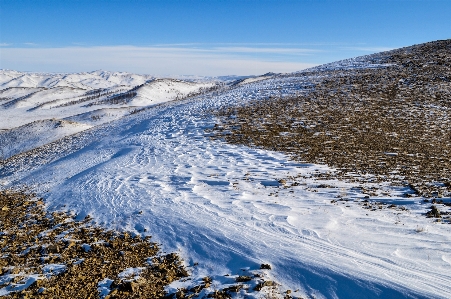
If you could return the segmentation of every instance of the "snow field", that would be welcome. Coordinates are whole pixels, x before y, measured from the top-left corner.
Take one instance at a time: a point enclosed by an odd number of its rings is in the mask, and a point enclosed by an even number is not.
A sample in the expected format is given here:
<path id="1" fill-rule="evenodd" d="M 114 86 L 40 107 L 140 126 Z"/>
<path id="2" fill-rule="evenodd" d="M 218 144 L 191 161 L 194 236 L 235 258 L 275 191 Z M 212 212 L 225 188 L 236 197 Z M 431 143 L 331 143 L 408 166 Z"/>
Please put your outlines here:
<path id="1" fill-rule="evenodd" d="M 217 96 L 208 96 L 177 103 L 170 103 L 88 130 L 82 145 L 62 150 L 56 145 L 53 155 L 44 161 L 37 157 L 12 174 L 3 178 L 3 185 L 25 184 L 31 186 L 47 199 L 51 209 L 73 209 L 82 215 L 90 214 L 100 223 L 108 227 L 133 230 L 137 233 L 151 235 L 168 251 L 178 251 L 184 258 L 192 273 L 194 281 L 199 281 L 205 276 L 211 276 L 216 286 L 226 286 L 236 275 L 257 269 L 261 263 L 271 263 L 273 270 L 265 271 L 286 289 L 297 290 L 293 295 L 321 298 L 352 298 L 357 294 L 362 298 L 447 298 L 449 292 L 451 257 L 449 226 L 432 222 L 423 216 L 426 206 L 417 201 L 401 198 L 401 190 L 386 185 L 392 196 L 380 198 L 381 201 L 403 203 L 409 206 L 409 212 L 388 210 L 370 211 L 361 208 L 357 202 L 363 200 L 363 195 L 356 191 L 356 184 L 334 181 L 321 182 L 308 175 L 320 171 L 334 171 L 325 166 L 300 164 L 291 161 L 283 154 L 225 144 L 219 141 L 210 141 L 203 130 L 214 125 L 215 119 L 204 113 L 209 109 L 248 100 L 299 92 L 302 85 L 296 77 L 266 80 L 238 88 Z M 299 176 L 306 177 L 297 180 L 301 185 L 285 188 L 277 180 Z M 349 202 L 330 203 L 339 195 L 348 198 Z M 193 282 L 186 281 L 173 284 L 174 289 Z M 337 188 L 315 188 L 322 182 Z M 247 291 L 243 290 L 237 296 L 245 296 Z M 258 296 L 249 292 L 248 296 Z"/>

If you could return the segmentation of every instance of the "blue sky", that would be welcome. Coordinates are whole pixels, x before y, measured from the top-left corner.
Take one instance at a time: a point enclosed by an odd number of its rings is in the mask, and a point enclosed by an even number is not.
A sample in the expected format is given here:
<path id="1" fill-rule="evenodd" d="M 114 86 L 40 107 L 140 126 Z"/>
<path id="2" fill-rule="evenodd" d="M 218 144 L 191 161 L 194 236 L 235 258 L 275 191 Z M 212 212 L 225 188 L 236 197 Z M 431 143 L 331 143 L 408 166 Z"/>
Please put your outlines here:
<path id="1" fill-rule="evenodd" d="M 451 38 L 451 1 L 443 0 L 336 0 L 332 1 L 312 0 L 244 0 L 240 1 L 210 0 L 160 1 L 126 0 L 94 1 L 0 0 L 0 68 L 14 69 L 23 71 L 76 72 L 100 69 L 160 75 L 238 75 L 296 71 L 311 66 L 357 56 L 434 40 Z"/>

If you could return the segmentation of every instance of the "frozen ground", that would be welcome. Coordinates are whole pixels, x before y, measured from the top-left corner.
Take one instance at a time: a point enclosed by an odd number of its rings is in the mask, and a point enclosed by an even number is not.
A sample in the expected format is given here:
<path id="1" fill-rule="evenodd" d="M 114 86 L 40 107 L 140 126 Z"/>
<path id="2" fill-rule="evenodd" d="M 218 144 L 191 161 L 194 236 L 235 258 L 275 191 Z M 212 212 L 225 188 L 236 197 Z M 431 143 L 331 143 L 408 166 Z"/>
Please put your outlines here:
<path id="1" fill-rule="evenodd" d="M 295 297 L 328 298 L 448 298 L 451 291 L 451 266 L 450 225 L 433 222 L 423 216 L 427 206 L 419 198 L 407 199 L 400 195 L 406 190 L 387 185 L 381 188 L 387 192 L 376 199 L 387 204 L 394 203 L 408 207 L 406 211 L 385 208 L 373 211 L 362 208 L 363 196 L 357 187 L 362 184 L 337 181 L 320 181 L 310 174 L 333 171 L 326 166 L 301 164 L 291 161 L 283 154 L 227 144 L 220 141 L 211 141 L 203 130 L 215 125 L 215 119 L 208 114 L 208 109 L 250 100 L 304 92 L 316 77 L 294 76 L 274 77 L 236 86 L 220 93 L 209 93 L 183 101 L 171 102 L 126 115 L 29 152 L 22 153 L 6 161 L 0 170 L 0 184 L 5 188 L 26 184 L 47 200 L 50 209 L 75 209 L 81 217 L 88 214 L 107 227 L 132 230 L 138 233 L 151 235 L 167 250 L 180 252 L 192 274 L 192 280 L 175 282 L 170 290 L 198 283 L 207 275 L 213 278 L 212 288 L 221 288 L 235 282 L 234 278 L 259 268 L 262 263 L 270 264 L 273 269 L 264 273 L 282 285 L 281 290 L 291 289 Z M 235 297 L 257 297 L 262 295 L 242 289 Z M 1 126 L 6 128 L 8 123 L 5 109 L 0 111 Z M 348 200 L 333 202 L 339 196 Z"/>

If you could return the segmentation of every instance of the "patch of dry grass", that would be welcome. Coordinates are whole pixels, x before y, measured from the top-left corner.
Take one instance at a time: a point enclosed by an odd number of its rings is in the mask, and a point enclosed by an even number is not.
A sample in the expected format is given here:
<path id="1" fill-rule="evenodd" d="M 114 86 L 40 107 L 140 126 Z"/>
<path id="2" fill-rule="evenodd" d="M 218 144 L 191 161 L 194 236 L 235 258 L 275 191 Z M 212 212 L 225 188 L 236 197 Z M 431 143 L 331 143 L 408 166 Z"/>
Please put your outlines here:
<path id="1" fill-rule="evenodd" d="M 106 298 L 161 298 L 165 296 L 164 287 L 173 281 L 188 275 L 176 254 L 160 255 L 158 246 L 147 238 L 143 238 L 124 232 L 111 231 L 94 225 L 89 218 L 82 221 L 76 221 L 68 213 L 62 212 L 47 213 L 44 207 L 44 202 L 31 195 L 17 192 L 0 191 L 0 215 L 2 255 L 0 259 L 1 288 L 6 288 L 11 291 L 20 290 L 10 294 L 7 298 L 83 298 L 99 298 L 98 283 L 105 279 L 110 279 L 112 292 Z M 121 277 L 117 275 L 129 268 L 141 268 L 139 276 Z M 59 265 L 63 267 L 61 273 L 49 271 L 49 265 Z M 29 287 L 21 290 L 33 274 L 33 283 Z"/>
<path id="2" fill-rule="evenodd" d="M 338 170 L 331 176 L 353 180 L 353 173 L 370 182 L 390 181 L 398 185 L 410 186 L 415 194 L 427 197 L 451 196 L 450 155 L 451 151 L 451 39 L 386 53 L 379 62 L 397 64 L 383 68 L 375 68 L 323 71 L 305 74 L 309 76 L 319 75 L 321 79 L 310 93 L 290 98 L 275 98 L 252 102 L 245 106 L 225 108 L 215 112 L 220 122 L 211 130 L 213 138 L 222 139 L 229 143 L 249 145 L 287 153 L 296 160 L 329 165 Z"/>

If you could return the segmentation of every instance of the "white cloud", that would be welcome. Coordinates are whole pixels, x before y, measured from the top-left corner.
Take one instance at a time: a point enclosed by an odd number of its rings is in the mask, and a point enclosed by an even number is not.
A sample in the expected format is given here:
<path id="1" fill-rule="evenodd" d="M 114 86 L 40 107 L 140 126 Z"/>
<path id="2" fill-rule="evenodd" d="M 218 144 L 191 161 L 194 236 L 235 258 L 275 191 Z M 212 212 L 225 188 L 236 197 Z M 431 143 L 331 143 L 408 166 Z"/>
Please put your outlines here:
<path id="1" fill-rule="evenodd" d="M 374 53 L 386 51 L 392 50 L 395 48 L 385 47 L 342 47 L 342 49 L 346 50 L 359 51 L 366 52 L 370 52 Z"/>
<path id="2" fill-rule="evenodd" d="M 5 43 L 0 43 L 0 47 L 5 47 L 10 46 L 13 44 Z"/>
<path id="3" fill-rule="evenodd" d="M 219 47 L 215 50 L 221 51 L 227 53 L 255 53 L 278 54 L 289 54 L 302 55 L 306 55 L 314 53 L 323 52 L 320 50 L 314 49 L 292 48 L 271 48 L 249 47 Z"/>
<path id="4" fill-rule="evenodd" d="M 227 75 L 231 74 L 240 75 L 260 74 L 268 72 L 292 72 L 314 66 L 315 64 L 303 62 L 297 59 L 293 59 L 293 54 L 312 53 L 316 50 L 288 48 L 233 47 L 201 48 L 166 46 L 165 47 L 105 46 L 107 47 L 74 47 L 52 48 L 2 48 L 1 53 L 0 68 L 28 71 L 59 72 L 76 72 L 100 69 L 160 75 Z M 282 61 L 272 59 L 271 54 L 290 57 Z M 252 57 L 240 53 L 252 53 L 269 54 Z"/>

